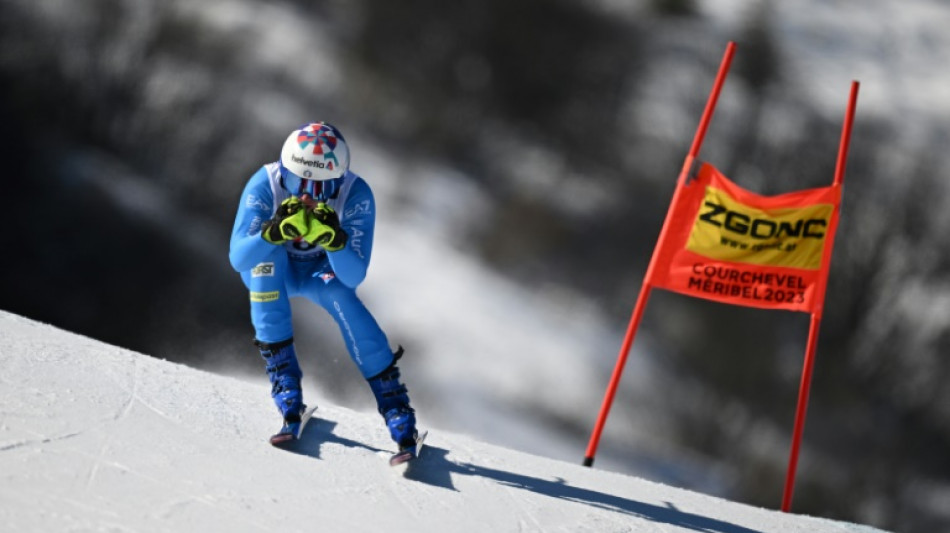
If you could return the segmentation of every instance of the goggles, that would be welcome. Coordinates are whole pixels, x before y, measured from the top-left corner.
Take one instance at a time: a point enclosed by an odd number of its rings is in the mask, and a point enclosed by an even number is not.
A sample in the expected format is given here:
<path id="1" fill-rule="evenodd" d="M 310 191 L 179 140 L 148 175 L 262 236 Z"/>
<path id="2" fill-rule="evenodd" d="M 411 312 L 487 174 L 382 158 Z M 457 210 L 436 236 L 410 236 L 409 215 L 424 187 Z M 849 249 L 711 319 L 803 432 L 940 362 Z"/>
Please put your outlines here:
<path id="1" fill-rule="evenodd" d="M 309 180 L 296 175 L 285 167 L 281 165 L 280 170 L 282 184 L 285 189 L 298 197 L 307 194 L 313 198 L 322 201 L 335 197 L 343 180 L 343 177 L 330 180 Z"/>

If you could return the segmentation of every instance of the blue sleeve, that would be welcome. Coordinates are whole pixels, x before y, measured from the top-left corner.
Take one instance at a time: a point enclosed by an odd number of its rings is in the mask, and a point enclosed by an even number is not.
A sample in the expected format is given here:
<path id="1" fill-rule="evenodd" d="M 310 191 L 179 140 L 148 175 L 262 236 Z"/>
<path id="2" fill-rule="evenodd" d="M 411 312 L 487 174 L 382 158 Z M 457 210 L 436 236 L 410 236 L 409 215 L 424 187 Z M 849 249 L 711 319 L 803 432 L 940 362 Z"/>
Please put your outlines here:
<path id="1" fill-rule="evenodd" d="M 347 244 L 342 250 L 327 253 L 333 270 L 342 283 L 349 287 L 354 288 L 364 280 L 367 272 L 372 250 L 375 222 L 375 201 L 371 189 L 363 179 L 357 178 L 351 188 L 340 217 L 341 226 L 348 236 Z"/>
<path id="2" fill-rule="evenodd" d="M 251 269 L 263 260 L 268 254 L 272 253 L 275 245 L 267 242 L 260 235 L 262 223 L 271 218 L 273 211 L 273 193 L 271 189 L 266 168 L 262 168 L 252 176 L 242 193 L 231 236 L 229 257 L 232 267 L 239 272 L 244 272 Z"/>

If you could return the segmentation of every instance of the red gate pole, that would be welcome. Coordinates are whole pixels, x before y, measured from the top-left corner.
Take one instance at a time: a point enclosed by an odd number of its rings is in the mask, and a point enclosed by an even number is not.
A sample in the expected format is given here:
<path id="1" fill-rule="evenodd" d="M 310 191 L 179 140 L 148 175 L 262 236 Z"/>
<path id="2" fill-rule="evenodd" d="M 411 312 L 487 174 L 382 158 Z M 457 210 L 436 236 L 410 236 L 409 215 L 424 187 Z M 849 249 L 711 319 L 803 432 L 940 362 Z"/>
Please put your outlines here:
<path id="1" fill-rule="evenodd" d="M 821 310 L 812 313 L 804 363 L 796 412 L 789 460 L 784 490 L 781 511 L 790 512 L 794 488 L 795 478 L 810 391 L 817 341 L 821 318 Z M 859 87 L 859 82 L 853 81 L 842 131 L 834 179 L 834 185 L 842 185 L 845 171 Z M 823 303 L 833 244 L 833 234 L 823 261 L 820 291 L 819 296 L 822 302 L 819 307 L 823 307 Z"/>
<path id="2" fill-rule="evenodd" d="M 601 435 L 612 404 L 631 348 L 652 288 L 648 282 L 655 265 L 657 254 L 655 249 L 633 312 L 610 380 L 587 448 L 583 465 L 588 467 L 592 466 Z M 677 186 L 658 240 L 658 244 L 664 242 L 673 210 L 682 185 L 685 181 L 699 152 L 714 111 L 720 93 L 732 61 L 736 46 L 734 42 L 729 42 L 726 49 L 690 149 L 678 179 Z"/>
<path id="3" fill-rule="evenodd" d="M 848 105 L 840 139 L 838 159 L 836 165 L 834 184 L 838 185 L 843 183 L 850 143 L 860 83 L 856 81 L 852 81 Z"/>
<path id="4" fill-rule="evenodd" d="M 781 511 L 786 512 L 790 510 L 801 441 L 810 391 L 810 387 L 813 371 L 815 351 L 821 318 L 816 314 L 811 314 L 810 328 L 802 374 L 791 447 L 790 456 L 784 489 Z"/>

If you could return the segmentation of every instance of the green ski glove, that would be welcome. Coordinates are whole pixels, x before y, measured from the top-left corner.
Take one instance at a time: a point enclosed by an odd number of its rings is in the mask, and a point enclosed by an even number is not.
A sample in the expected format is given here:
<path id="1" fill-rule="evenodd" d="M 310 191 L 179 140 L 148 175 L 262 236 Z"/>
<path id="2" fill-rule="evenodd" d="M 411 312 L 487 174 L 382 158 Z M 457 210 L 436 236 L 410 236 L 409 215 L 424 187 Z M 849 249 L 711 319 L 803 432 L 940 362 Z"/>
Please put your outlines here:
<path id="1" fill-rule="evenodd" d="M 325 229 L 321 239 L 318 243 L 327 251 L 338 251 L 344 247 L 348 239 L 348 234 L 341 228 L 338 215 L 331 207 L 321 201 L 312 211 L 314 218 L 322 224 Z"/>
<path id="2" fill-rule="evenodd" d="M 313 245 L 319 245 L 328 251 L 336 251 L 341 249 L 346 245 L 347 236 L 340 226 L 338 216 L 332 208 L 321 202 L 311 209 L 304 209 L 294 213 L 280 222 L 281 234 L 290 239 L 300 238 Z"/>
<path id="3" fill-rule="evenodd" d="M 273 244 L 281 244 L 295 237 L 284 233 L 280 224 L 288 218 L 298 213 L 306 212 L 305 205 L 298 197 L 291 197 L 286 199 L 279 205 L 273 218 L 263 223 L 261 230 L 261 235 L 264 240 Z"/>

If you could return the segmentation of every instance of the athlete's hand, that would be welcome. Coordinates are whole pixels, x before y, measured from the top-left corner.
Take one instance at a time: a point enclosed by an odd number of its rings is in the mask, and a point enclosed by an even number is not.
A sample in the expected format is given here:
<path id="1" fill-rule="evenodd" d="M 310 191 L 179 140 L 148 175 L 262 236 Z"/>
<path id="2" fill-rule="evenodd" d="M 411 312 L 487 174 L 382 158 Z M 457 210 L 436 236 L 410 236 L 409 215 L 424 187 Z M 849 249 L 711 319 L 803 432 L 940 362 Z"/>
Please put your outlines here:
<path id="1" fill-rule="evenodd" d="M 281 244 L 295 237 L 285 233 L 282 227 L 282 222 L 291 217 L 299 213 L 306 213 L 305 205 L 298 197 L 289 197 L 282 202 L 278 207 L 273 218 L 263 223 L 261 233 L 263 239 L 273 244 Z"/>
<path id="2" fill-rule="evenodd" d="M 316 221 L 323 226 L 323 231 L 317 243 L 321 245 L 326 251 L 338 251 L 344 247 L 348 239 L 347 233 L 341 228 L 338 215 L 332 208 L 323 202 L 319 202 L 311 211 Z"/>
<path id="3" fill-rule="evenodd" d="M 312 245 L 319 245 L 329 251 L 336 251 L 344 247 L 346 240 L 346 233 L 340 228 L 338 218 L 332 208 L 321 202 L 312 208 L 299 210 L 280 222 L 281 233 L 287 238 L 302 239 Z"/>
<path id="4" fill-rule="evenodd" d="M 262 237 L 267 241 L 273 244 L 282 244 L 289 240 L 302 239 L 313 245 L 319 245 L 328 251 L 336 251 L 342 249 L 345 245 L 348 237 L 346 233 L 340 226 L 338 214 L 324 202 L 315 203 L 307 194 L 300 198 L 290 197 L 282 202 L 272 219 L 265 222 L 262 226 Z"/>

